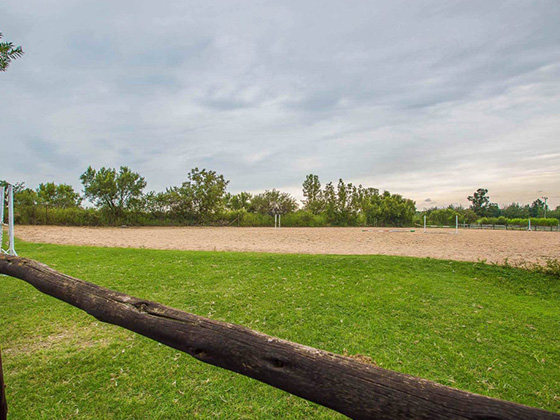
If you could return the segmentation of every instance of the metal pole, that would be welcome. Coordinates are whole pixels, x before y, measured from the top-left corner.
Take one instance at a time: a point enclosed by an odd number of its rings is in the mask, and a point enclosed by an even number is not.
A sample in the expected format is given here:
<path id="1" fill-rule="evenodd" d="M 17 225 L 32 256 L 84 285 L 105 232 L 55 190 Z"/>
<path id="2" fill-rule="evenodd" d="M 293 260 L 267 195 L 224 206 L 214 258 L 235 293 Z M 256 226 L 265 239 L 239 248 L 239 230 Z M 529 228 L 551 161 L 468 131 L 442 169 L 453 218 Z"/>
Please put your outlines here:
<path id="1" fill-rule="evenodd" d="M 458 215 L 456 215 L 456 231 L 455 233 L 457 236 L 458 232 Z"/>
<path id="2" fill-rule="evenodd" d="M 424 233 L 426 233 L 426 215 L 424 215 Z"/>
<path id="3" fill-rule="evenodd" d="M 531 231 L 531 221 L 529 217 L 528 222 L 528 231 Z"/>
<path id="4" fill-rule="evenodd" d="M 2 251 L 3 241 L 3 235 L 4 215 L 4 209 L 5 191 L 5 187 L 1 186 L 0 189 L 0 252 Z"/>
<path id="5" fill-rule="evenodd" d="M 276 230 L 277 226 L 277 215 L 275 212 L 274 217 L 274 227 Z"/>
<path id="6" fill-rule="evenodd" d="M 13 201 L 13 186 L 9 184 L 8 189 L 8 212 L 9 234 L 9 245 L 8 254 L 10 255 L 17 256 L 14 246 L 14 224 Z"/>
<path id="7" fill-rule="evenodd" d="M 278 227 L 281 228 L 281 214 L 279 214 L 278 217 Z"/>

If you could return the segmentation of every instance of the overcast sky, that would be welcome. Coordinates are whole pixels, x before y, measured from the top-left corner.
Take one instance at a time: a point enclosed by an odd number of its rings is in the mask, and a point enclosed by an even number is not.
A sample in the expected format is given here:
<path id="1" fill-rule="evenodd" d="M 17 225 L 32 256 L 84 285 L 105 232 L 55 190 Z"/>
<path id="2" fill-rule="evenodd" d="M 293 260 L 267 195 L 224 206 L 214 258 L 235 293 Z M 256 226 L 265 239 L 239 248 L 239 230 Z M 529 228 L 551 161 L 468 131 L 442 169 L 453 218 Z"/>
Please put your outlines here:
<path id="1" fill-rule="evenodd" d="M 41 182 L 69 183 L 82 190 L 79 177 L 90 164 L 93 168 L 127 166 L 145 176 L 150 191 L 181 184 L 192 167 L 212 169 L 230 179 L 229 192 L 281 189 L 301 198 L 301 185 L 307 173 L 318 174 L 322 183 L 339 179 L 387 190 L 415 199 L 419 208 L 452 203 L 468 204 L 466 197 L 479 187 L 488 188 L 491 200 L 500 204 L 518 201 L 525 204 L 546 195 L 552 208 L 560 204 L 560 5 L 557 0 L 317 1 L 151 1 L 1 0 L 0 28 L 5 40 L 24 47 L 25 55 L 0 74 L 1 178 L 35 187 Z"/>

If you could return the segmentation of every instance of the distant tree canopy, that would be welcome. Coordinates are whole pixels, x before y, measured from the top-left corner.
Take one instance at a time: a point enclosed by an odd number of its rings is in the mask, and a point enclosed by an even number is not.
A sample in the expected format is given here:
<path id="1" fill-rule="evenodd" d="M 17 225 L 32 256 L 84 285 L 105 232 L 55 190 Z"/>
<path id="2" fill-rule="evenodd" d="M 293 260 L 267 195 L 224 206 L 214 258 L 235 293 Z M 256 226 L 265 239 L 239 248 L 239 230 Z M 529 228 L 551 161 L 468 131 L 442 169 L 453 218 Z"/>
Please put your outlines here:
<path id="1" fill-rule="evenodd" d="M 6 72 L 12 60 L 22 57 L 24 53 L 21 46 L 15 47 L 12 42 L 0 42 L 0 71 Z M 0 39 L 4 38 L 3 37 L 2 33 L 0 33 Z"/>
<path id="2" fill-rule="evenodd" d="M 322 212 L 323 208 L 324 202 L 321 189 L 321 184 L 318 176 L 313 174 L 308 174 L 303 184 L 304 209 L 311 213 L 316 215 Z"/>
<path id="3" fill-rule="evenodd" d="M 250 208 L 255 212 L 262 214 L 274 215 L 275 214 L 286 214 L 295 211 L 298 207 L 296 199 L 294 198 L 288 193 L 281 192 L 275 189 L 267 190 L 263 193 L 256 195 L 252 198 Z"/>
<path id="4" fill-rule="evenodd" d="M 61 208 L 77 207 L 81 204 L 82 200 L 79 193 L 75 192 L 71 185 L 63 184 L 56 184 L 53 182 L 49 182 L 44 184 L 42 182 L 37 189 L 37 195 L 41 204 L 52 207 Z"/>
<path id="5" fill-rule="evenodd" d="M 490 200 L 487 195 L 488 191 L 487 189 L 479 188 L 472 196 L 468 196 L 467 199 L 472 203 L 470 208 L 479 216 L 485 216 L 488 209 L 490 205 Z"/>
<path id="6" fill-rule="evenodd" d="M 303 182 L 301 207 L 292 195 L 274 188 L 260 193 L 241 192 L 233 194 L 226 191 L 230 181 L 214 170 L 194 168 L 187 173 L 185 182 L 178 186 L 171 186 L 160 192 L 152 191 L 145 193 L 146 181 L 141 175 L 124 166 L 118 169 L 102 167 L 96 170 L 90 166 L 80 177 L 84 188 L 83 197 L 68 184 L 42 183 L 34 190 L 27 188 L 23 182 L 14 184 L 14 201 L 16 209 L 16 223 L 88 225 L 211 225 L 272 226 L 274 213 L 282 213 L 282 226 L 405 226 L 422 225 L 424 214 L 431 225 L 454 225 L 456 216 L 461 223 L 484 223 L 497 224 L 529 218 L 544 218 L 545 209 L 548 217 L 560 219 L 560 206 L 550 211 L 542 199 L 536 199 L 529 205 L 514 203 L 500 207 L 490 201 L 487 189 L 480 188 L 469 198 L 470 208 L 450 206 L 417 212 L 415 202 L 400 195 L 370 187 L 348 183 L 340 178 L 337 183 L 329 182 L 323 185 L 316 174 L 308 174 Z M 82 207 L 82 198 L 88 199 L 96 208 Z M 0 185 L 7 185 L 6 181 L 0 181 Z M 554 224 L 554 220 L 546 222 Z"/>
<path id="7" fill-rule="evenodd" d="M 85 197 L 93 201 L 95 205 L 107 211 L 116 220 L 127 210 L 132 209 L 135 205 L 139 203 L 142 196 L 142 192 L 146 185 L 145 179 L 125 166 L 121 166 L 117 173 L 116 169 L 103 167 L 99 170 L 95 170 L 90 166 L 81 176 L 80 178 L 84 186 Z"/>
<path id="8" fill-rule="evenodd" d="M 229 181 L 214 171 L 200 170 L 194 167 L 187 176 L 188 180 L 179 187 L 172 187 L 167 189 L 165 195 L 167 201 L 172 212 L 185 220 L 194 219 L 198 224 L 214 221 L 224 206 L 224 198 Z"/>
<path id="9" fill-rule="evenodd" d="M 40 184 L 36 191 L 37 197 L 37 203 L 44 206 L 46 222 L 48 223 L 48 208 L 65 208 L 78 207 L 81 203 L 82 199 L 79 194 L 75 192 L 72 186 L 65 184 L 61 184 L 57 185 L 53 182 L 44 183 Z"/>

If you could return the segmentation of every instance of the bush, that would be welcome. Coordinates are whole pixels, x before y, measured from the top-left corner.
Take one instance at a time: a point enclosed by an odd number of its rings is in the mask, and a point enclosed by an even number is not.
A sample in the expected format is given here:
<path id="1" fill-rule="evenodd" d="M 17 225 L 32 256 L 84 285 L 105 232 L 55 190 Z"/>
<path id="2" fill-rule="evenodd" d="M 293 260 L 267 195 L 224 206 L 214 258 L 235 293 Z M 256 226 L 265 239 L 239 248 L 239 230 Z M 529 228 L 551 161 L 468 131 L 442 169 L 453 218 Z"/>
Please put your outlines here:
<path id="1" fill-rule="evenodd" d="M 456 220 L 456 216 L 461 216 L 455 210 L 448 208 L 446 209 L 440 209 L 434 210 L 429 213 L 427 217 L 427 223 L 431 225 L 440 225 L 455 226 Z"/>
<path id="2" fill-rule="evenodd" d="M 557 218 L 531 218 L 531 226 L 557 226 L 559 222 Z M 529 218 L 516 218 L 514 219 L 508 219 L 508 225 L 517 226 L 528 226 Z"/>

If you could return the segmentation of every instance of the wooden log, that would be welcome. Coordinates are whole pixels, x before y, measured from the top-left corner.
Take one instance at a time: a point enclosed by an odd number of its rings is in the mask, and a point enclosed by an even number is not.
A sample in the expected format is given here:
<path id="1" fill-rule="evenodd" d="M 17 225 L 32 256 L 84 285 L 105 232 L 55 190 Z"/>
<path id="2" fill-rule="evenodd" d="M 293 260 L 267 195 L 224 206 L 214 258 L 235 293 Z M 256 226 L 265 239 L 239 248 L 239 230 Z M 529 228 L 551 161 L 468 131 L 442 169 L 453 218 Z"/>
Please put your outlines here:
<path id="1" fill-rule="evenodd" d="M 22 258 L 2 255 L 0 259 L 0 272 L 24 280 L 42 292 L 64 301 L 85 311 L 101 321 L 121 326 L 191 355 L 197 359 L 250 377 L 337 411 L 355 419 L 493 419 L 560 419 L 560 415 L 531 407 L 478 395 L 444 386 L 427 380 L 365 364 L 349 358 L 266 335 L 238 325 L 216 321 L 104 288 L 60 273 L 38 262 Z"/>
<path id="2" fill-rule="evenodd" d="M 6 397 L 5 394 L 5 387 L 3 375 L 3 373 L 1 351 L 0 352 L 0 420 L 7 420 L 7 414 L 8 410 Z"/>

